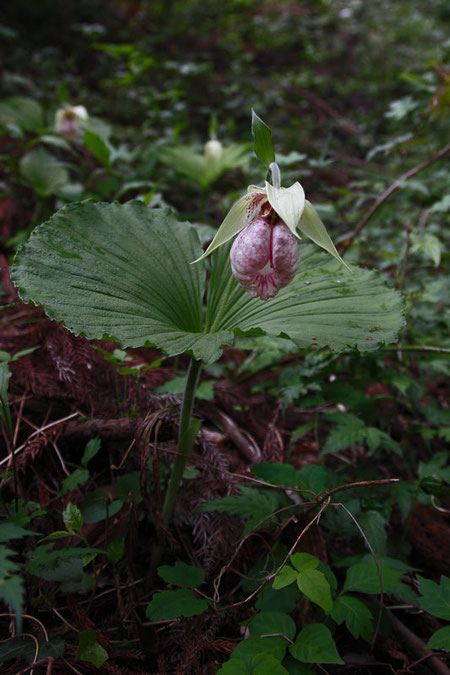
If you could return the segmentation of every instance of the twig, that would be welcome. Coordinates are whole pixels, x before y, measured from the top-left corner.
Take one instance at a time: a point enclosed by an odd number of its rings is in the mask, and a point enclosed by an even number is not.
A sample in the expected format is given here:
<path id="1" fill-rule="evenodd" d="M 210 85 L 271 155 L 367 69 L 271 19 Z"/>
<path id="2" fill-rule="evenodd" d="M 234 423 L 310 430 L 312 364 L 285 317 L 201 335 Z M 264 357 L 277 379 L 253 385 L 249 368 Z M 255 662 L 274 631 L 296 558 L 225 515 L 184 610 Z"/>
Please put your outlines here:
<path id="1" fill-rule="evenodd" d="M 411 649 L 419 658 L 428 657 L 430 667 L 439 675 L 450 675 L 450 670 L 439 658 L 426 648 L 425 643 L 407 627 L 394 615 L 390 611 L 386 611 L 394 629 L 405 641 Z"/>
<path id="2" fill-rule="evenodd" d="M 450 151 L 450 143 L 449 143 L 436 153 L 420 164 L 414 167 L 405 173 L 385 190 L 375 201 L 371 207 L 359 222 L 350 236 L 341 246 L 341 253 L 347 249 L 365 225 L 372 217 L 378 208 L 389 198 L 391 194 L 402 186 L 402 183 L 418 173 L 443 157 Z"/>

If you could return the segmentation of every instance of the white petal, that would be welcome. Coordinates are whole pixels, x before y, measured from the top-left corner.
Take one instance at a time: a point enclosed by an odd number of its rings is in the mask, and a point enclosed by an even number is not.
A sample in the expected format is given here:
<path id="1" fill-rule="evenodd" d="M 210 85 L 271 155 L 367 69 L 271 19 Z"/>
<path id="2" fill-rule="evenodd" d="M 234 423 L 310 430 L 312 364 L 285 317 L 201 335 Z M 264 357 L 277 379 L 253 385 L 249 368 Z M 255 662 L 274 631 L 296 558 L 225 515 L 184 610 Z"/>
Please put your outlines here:
<path id="1" fill-rule="evenodd" d="M 305 198 L 304 191 L 300 183 L 296 182 L 288 188 L 277 188 L 266 182 L 266 189 L 268 201 L 274 210 L 289 228 L 293 234 L 300 238 L 296 230 L 304 209 L 305 203 Z"/>

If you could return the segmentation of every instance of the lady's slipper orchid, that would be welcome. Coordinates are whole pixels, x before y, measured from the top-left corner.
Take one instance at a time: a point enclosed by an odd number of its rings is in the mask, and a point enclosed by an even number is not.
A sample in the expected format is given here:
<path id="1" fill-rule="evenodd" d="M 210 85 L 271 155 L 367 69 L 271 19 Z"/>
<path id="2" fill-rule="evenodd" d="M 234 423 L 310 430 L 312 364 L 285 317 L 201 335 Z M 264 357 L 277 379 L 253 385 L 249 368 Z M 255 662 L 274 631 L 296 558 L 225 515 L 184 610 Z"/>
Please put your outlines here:
<path id="1" fill-rule="evenodd" d="M 200 261 L 234 236 L 241 233 L 231 250 L 231 263 L 234 276 L 252 295 L 266 299 L 274 296 L 279 290 L 293 279 L 298 266 L 298 251 L 294 253 L 295 237 L 301 239 L 298 230 L 324 249 L 350 270 L 339 255 L 320 218 L 310 203 L 306 200 L 302 186 L 297 182 L 288 188 L 276 187 L 266 181 L 265 187 L 249 186 L 246 194 L 235 203 L 225 218 L 211 243 L 203 255 L 193 262 Z M 270 247 L 276 242 L 276 256 Z M 265 263 L 258 267 L 263 257 Z"/>
<path id="2" fill-rule="evenodd" d="M 299 251 L 297 239 L 290 231 L 286 225 L 280 220 L 273 224 L 266 219 L 259 216 L 243 229 L 235 240 L 231 249 L 230 258 L 232 272 L 236 279 L 249 293 L 253 297 L 259 297 L 264 300 L 274 297 L 280 289 L 293 280 L 299 265 Z"/>
<path id="3" fill-rule="evenodd" d="M 82 123 L 88 120 L 88 113 L 85 107 L 81 105 L 76 106 L 66 106 L 57 110 L 55 117 L 55 129 L 58 133 L 69 141 L 73 141 L 79 130 Z"/>

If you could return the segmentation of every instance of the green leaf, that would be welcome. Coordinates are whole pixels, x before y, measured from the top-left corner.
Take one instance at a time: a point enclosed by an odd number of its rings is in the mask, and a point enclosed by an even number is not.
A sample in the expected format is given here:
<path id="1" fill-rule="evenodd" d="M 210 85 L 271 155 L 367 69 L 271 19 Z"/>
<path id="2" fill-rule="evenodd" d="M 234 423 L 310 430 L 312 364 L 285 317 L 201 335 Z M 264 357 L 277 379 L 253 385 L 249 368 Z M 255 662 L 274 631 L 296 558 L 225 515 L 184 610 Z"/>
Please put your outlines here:
<path id="1" fill-rule="evenodd" d="M 199 511 L 215 511 L 227 513 L 231 515 L 237 515 L 242 518 L 249 518 L 244 529 L 244 535 L 254 528 L 257 524 L 263 521 L 259 527 L 266 527 L 272 519 L 270 516 L 279 508 L 278 493 L 264 493 L 256 488 L 244 487 L 240 487 L 241 495 L 233 495 L 210 500 L 199 507 Z"/>
<path id="2" fill-rule="evenodd" d="M 90 439 L 86 445 L 81 462 L 84 467 L 88 464 L 91 459 L 97 454 L 101 446 L 101 437 L 95 437 Z"/>
<path id="3" fill-rule="evenodd" d="M 252 617 L 248 623 L 248 627 L 252 636 L 256 637 L 267 636 L 276 636 L 285 637 L 289 640 L 293 640 L 296 630 L 296 626 L 294 621 L 288 614 L 277 611 L 262 611 Z"/>
<path id="4" fill-rule="evenodd" d="M 278 590 L 283 588 L 289 585 L 295 581 L 297 577 L 297 571 L 292 568 L 291 566 L 286 564 L 275 577 L 272 585 L 273 589 Z"/>
<path id="5" fill-rule="evenodd" d="M 254 139 L 254 151 L 257 157 L 268 167 L 272 162 L 275 162 L 275 155 L 272 142 L 272 134 L 271 130 L 256 113 L 252 108 L 252 135 Z"/>
<path id="6" fill-rule="evenodd" d="M 298 572 L 302 572 L 306 570 L 314 570 L 319 566 L 320 562 L 318 558 L 310 554 L 306 553 L 296 553 L 291 556 L 291 562 L 294 566 Z"/>
<path id="7" fill-rule="evenodd" d="M 249 669 L 251 669 L 253 660 L 258 654 L 265 653 L 271 654 L 276 659 L 281 662 L 285 654 L 287 643 L 284 638 L 276 637 L 269 637 L 265 638 L 259 637 L 251 637 L 241 641 L 234 650 L 232 657 L 235 658 L 242 659 L 246 664 Z"/>
<path id="8" fill-rule="evenodd" d="M 63 521 L 67 529 L 70 533 L 81 532 L 83 524 L 83 516 L 79 508 L 75 505 L 69 502 L 67 506 L 63 512 Z"/>
<path id="9" fill-rule="evenodd" d="M 384 556 L 386 553 L 387 540 L 386 527 L 386 522 L 382 515 L 377 511 L 373 510 L 369 510 L 360 514 L 358 518 L 359 523 L 366 536 L 373 548 L 376 555 L 379 556 Z"/>
<path id="10" fill-rule="evenodd" d="M 9 381 L 11 377 L 11 373 L 8 361 L 2 361 L 0 364 L 0 416 L 5 426 L 9 441 L 12 442 L 13 438 L 13 431 L 9 401 Z"/>
<path id="11" fill-rule="evenodd" d="M 91 663 L 99 669 L 106 661 L 109 657 L 107 652 L 102 646 L 98 644 L 95 631 L 92 628 L 79 632 L 79 643 L 76 654 L 76 658 Z"/>
<path id="12" fill-rule="evenodd" d="M 83 501 L 80 508 L 83 518 L 86 523 L 95 523 L 113 516 L 121 509 L 123 504 L 121 500 L 115 500 L 110 503 L 110 494 L 105 490 L 99 489 L 88 494 Z"/>
<path id="13" fill-rule="evenodd" d="M 297 601 L 300 597 L 300 593 L 296 586 L 290 586 L 283 587 L 278 590 L 270 586 L 265 585 L 258 594 L 255 604 L 256 609 L 263 611 L 279 611 L 284 613 L 288 613 L 293 611 Z"/>
<path id="14" fill-rule="evenodd" d="M 90 131 L 86 131 L 84 137 L 84 143 L 86 147 L 96 159 L 97 159 L 109 170 L 111 162 L 111 145 L 97 134 Z"/>
<path id="15" fill-rule="evenodd" d="M 57 193 L 59 188 L 69 182 L 69 176 L 67 170 L 51 155 L 41 148 L 31 151 L 22 157 L 20 164 L 20 170 L 22 175 L 31 186 L 42 198 Z"/>
<path id="16" fill-rule="evenodd" d="M 417 578 L 420 584 L 419 589 L 422 596 L 419 600 L 420 607 L 434 616 L 450 621 L 450 578 L 442 574 L 439 585 L 429 579 L 424 578 L 418 575 Z"/>
<path id="17" fill-rule="evenodd" d="M 167 583 L 180 586 L 184 588 L 194 588 L 202 583 L 205 578 L 204 572 L 200 568 L 189 565 L 181 561 L 177 561 L 173 566 L 166 565 L 158 567 L 158 573 L 160 577 L 164 579 Z"/>
<path id="18" fill-rule="evenodd" d="M 436 632 L 432 635 L 425 646 L 429 649 L 442 649 L 450 652 L 450 626 L 446 626 L 436 631 Z"/>
<path id="19" fill-rule="evenodd" d="M 354 591 L 371 594 L 377 594 L 381 593 L 380 580 L 377 569 L 374 563 L 366 562 L 359 562 L 348 568 L 345 582 L 343 590 L 348 591 Z M 390 592 L 399 584 L 404 573 L 402 570 L 386 567 L 380 564 L 380 569 L 384 592 Z"/>
<path id="20" fill-rule="evenodd" d="M 44 126 L 42 105 L 30 98 L 17 96 L 1 100 L 0 103 L 0 121 L 15 124 L 24 130 L 34 133 L 39 133 Z"/>
<path id="21" fill-rule="evenodd" d="M 328 233 L 317 212 L 308 200 L 306 199 L 302 218 L 297 225 L 301 232 L 330 254 L 351 272 L 351 268 L 347 265 L 338 253 Z"/>
<path id="22" fill-rule="evenodd" d="M 111 563 L 116 564 L 123 557 L 125 550 L 125 538 L 122 536 L 117 536 L 112 539 L 108 543 L 106 547 L 106 554 L 108 559 Z"/>
<path id="23" fill-rule="evenodd" d="M 14 539 L 18 539 L 28 535 L 38 535 L 39 533 L 29 530 L 23 528 L 10 521 L 5 521 L 0 523 L 0 542 L 4 542 L 9 541 Z"/>
<path id="24" fill-rule="evenodd" d="M 298 573 L 297 582 L 299 588 L 306 596 L 310 600 L 322 608 L 327 613 L 331 612 L 333 605 L 331 594 L 330 586 L 323 573 L 316 569 L 308 569 L 308 568 Z"/>
<path id="25" fill-rule="evenodd" d="M 232 336 L 228 331 L 209 336 L 203 334 L 202 307 L 204 276 L 203 265 L 190 266 L 190 262 L 201 253 L 197 235 L 187 223 L 178 223 L 168 210 L 150 209 L 140 202 L 131 202 L 123 205 L 83 202 L 64 207 L 46 223 L 36 228 L 27 243 L 18 253 L 12 274 L 23 298 L 43 305 L 50 317 L 61 322 L 76 334 L 83 334 L 92 339 L 112 336 L 125 347 L 139 347 L 149 342 L 173 355 L 192 349 L 196 358 L 212 361 L 220 354 L 220 345 Z"/>
<path id="26" fill-rule="evenodd" d="M 61 492 L 64 494 L 74 489 L 78 486 L 86 482 L 89 478 L 89 473 L 88 469 L 84 468 L 76 469 L 67 477 L 63 480 Z"/>
<path id="27" fill-rule="evenodd" d="M 223 246 L 216 251 L 212 260 L 212 272 L 207 311 L 207 323 L 213 325 L 219 310 L 221 319 L 216 321 L 215 330 L 232 330 L 242 332 L 264 331 L 267 335 L 288 337 L 300 347 L 327 346 L 336 351 L 354 347 L 362 352 L 376 349 L 382 343 L 389 343 L 396 340 L 397 334 L 404 323 L 403 314 L 404 304 L 400 295 L 394 290 L 387 287 L 376 272 L 355 268 L 352 275 L 342 272 L 338 263 L 313 246 L 300 244 L 300 267 L 295 279 L 273 298 L 267 301 L 250 297 L 235 280 L 229 288 L 229 264 L 227 247 Z"/>
<path id="28" fill-rule="evenodd" d="M 336 646 L 330 631 L 326 626 L 320 623 L 314 623 L 308 625 L 301 630 L 297 637 L 294 645 L 290 646 L 289 650 L 293 657 L 302 662 L 307 663 L 324 663 L 345 664 L 337 652 Z"/>
<path id="29" fill-rule="evenodd" d="M 278 659 L 276 659 L 271 653 L 260 653 L 255 656 L 252 663 L 252 675 L 289 675 L 289 671 L 284 668 Z"/>
<path id="30" fill-rule="evenodd" d="M 12 610 L 16 615 L 15 619 L 17 632 L 21 633 L 22 625 L 22 614 L 24 602 L 24 594 L 25 590 L 22 578 L 19 574 L 19 565 L 8 558 L 17 554 L 15 552 L 3 546 L 0 546 L 0 597 L 6 605 L 10 605 Z"/>
<path id="31" fill-rule="evenodd" d="M 217 672 L 217 675 L 248 675 L 249 671 L 244 660 L 236 658 L 230 658 L 227 662 L 223 664 Z"/>
<path id="32" fill-rule="evenodd" d="M 335 600 L 331 614 L 331 616 L 336 623 L 341 624 L 345 621 L 347 628 L 357 640 L 361 635 L 367 642 L 371 638 L 373 631 L 373 618 L 371 613 L 363 601 L 358 598 L 345 594 L 340 596 Z"/>
<path id="33" fill-rule="evenodd" d="M 183 589 L 177 590 L 169 590 L 163 591 L 154 595 L 146 610 L 146 616 L 153 621 L 168 620 L 177 618 L 182 616 L 187 617 L 202 614 L 208 607 L 208 601 L 204 599 L 195 597 L 193 590 Z"/>

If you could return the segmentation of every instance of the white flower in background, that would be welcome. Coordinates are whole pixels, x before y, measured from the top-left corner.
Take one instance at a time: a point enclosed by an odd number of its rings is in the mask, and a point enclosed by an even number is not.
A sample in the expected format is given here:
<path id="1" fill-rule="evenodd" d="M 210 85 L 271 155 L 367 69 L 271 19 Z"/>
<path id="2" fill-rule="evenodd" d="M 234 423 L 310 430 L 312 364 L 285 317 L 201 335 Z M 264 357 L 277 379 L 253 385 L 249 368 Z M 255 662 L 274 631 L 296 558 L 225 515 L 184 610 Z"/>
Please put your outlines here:
<path id="1" fill-rule="evenodd" d="M 83 123 L 87 121 L 88 117 L 88 113 L 85 107 L 81 105 L 75 106 L 66 106 L 57 110 L 55 117 L 55 131 L 67 140 L 72 141 L 74 140 Z"/>
<path id="2" fill-rule="evenodd" d="M 223 147 L 221 142 L 216 139 L 212 139 L 205 143 L 204 150 L 204 154 L 206 159 L 216 161 L 220 160 L 222 156 L 223 152 Z"/>

